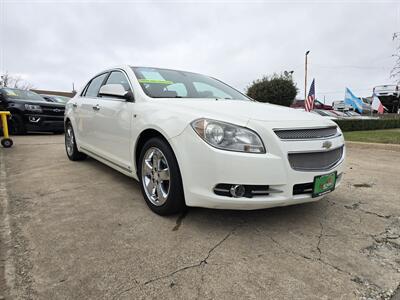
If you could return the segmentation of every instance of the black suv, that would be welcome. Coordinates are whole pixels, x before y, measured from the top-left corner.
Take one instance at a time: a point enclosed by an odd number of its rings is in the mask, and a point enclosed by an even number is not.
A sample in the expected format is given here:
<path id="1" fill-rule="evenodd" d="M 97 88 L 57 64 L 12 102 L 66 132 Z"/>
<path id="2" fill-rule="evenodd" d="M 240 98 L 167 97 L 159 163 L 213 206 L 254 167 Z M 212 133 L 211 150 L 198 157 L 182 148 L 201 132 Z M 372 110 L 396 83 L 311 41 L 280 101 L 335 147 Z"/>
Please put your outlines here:
<path id="1" fill-rule="evenodd" d="M 65 104 L 63 104 L 48 102 L 41 96 L 31 91 L 2 87 L 4 88 L 0 88 L 0 110 L 10 111 L 12 115 L 10 121 L 10 134 L 23 134 L 29 131 L 52 132 L 63 132 L 64 130 L 63 120 L 64 116 Z"/>

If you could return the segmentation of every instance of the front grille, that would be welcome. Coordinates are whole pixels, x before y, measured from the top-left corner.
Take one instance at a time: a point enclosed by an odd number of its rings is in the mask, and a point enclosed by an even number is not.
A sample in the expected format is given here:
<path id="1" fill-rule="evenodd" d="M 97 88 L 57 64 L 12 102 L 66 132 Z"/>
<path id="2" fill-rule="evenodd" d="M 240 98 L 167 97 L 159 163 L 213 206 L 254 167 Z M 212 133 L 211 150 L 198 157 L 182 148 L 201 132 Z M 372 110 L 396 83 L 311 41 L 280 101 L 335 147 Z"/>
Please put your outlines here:
<path id="1" fill-rule="evenodd" d="M 62 116 L 64 115 L 64 111 L 65 109 L 61 107 L 57 107 L 45 106 L 41 105 L 42 110 L 43 114 L 47 115 Z"/>
<path id="2" fill-rule="evenodd" d="M 337 164 L 341 159 L 343 155 L 344 146 L 328 151 L 314 152 L 290 153 L 288 155 L 289 162 L 292 168 L 296 170 L 304 171 L 323 170 L 327 170 L 331 168 Z"/>
<path id="3" fill-rule="evenodd" d="M 280 139 L 285 140 L 294 140 L 313 139 L 326 138 L 334 136 L 337 134 L 337 127 L 335 126 L 329 126 L 331 127 L 317 128 L 295 129 L 276 129 L 274 130 L 276 134 Z"/>

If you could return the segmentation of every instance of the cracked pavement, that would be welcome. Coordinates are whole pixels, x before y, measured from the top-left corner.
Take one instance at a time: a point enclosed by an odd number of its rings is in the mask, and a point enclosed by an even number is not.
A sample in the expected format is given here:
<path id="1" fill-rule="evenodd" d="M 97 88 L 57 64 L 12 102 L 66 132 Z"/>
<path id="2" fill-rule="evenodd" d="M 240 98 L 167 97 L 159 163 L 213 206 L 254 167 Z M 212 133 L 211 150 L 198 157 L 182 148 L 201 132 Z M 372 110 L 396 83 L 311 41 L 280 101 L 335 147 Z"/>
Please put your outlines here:
<path id="1" fill-rule="evenodd" d="M 400 158 L 400 147 L 375 147 L 363 144 L 351 144 L 347 146 L 348 159 L 343 183 L 338 189 L 319 202 L 257 211 L 233 211 L 192 208 L 180 215 L 165 217 L 157 216 L 148 209 L 141 195 L 138 183 L 92 159 L 81 162 L 70 162 L 64 152 L 62 135 L 16 136 L 14 148 L 0 150 L 1 246 L 0 283 L 3 297 L 7 299 L 139 299 L 155 298 L 174 299 L 288 299 L 400 299 L 398 288 L 400 280 Z"/>

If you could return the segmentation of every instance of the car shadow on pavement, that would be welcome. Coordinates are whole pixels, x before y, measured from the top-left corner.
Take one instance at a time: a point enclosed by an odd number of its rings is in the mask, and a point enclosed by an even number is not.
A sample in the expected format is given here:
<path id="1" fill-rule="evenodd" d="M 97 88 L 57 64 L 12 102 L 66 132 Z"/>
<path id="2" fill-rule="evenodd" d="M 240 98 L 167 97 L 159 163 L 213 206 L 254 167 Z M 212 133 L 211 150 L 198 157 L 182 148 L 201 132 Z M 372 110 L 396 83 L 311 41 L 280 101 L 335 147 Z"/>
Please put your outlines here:
<path id="1" fill-rule="evenodd" d="M 220 228 L 226 228 L 226 230 L 239 226 L 252 225 L 262 227 L 275 227 L 274 225 L 279 224 L 287 227 L 287 223 L 297 224 L 296 226 L 303 226 L 305 222 L 312 223 L 319 228 L 319 219 L 324 216 L 326 208 L 330 204 L 324 199 L 317 202 L 313 202 L 296 205 L 254 210 L 233 210 L 213 209 L 194 207 L 188 207 L 183 213 L 167 216 L 156 216 L 147 206 L 141 194 L 140 183 L 134 179 L 123 174 L 92 158 L 89 158 L 82 163 L 88 164 L 94 169 L 96 174 L 108 174 L 113 180 L 118 182 L 125 189 L 136 195 L 133 199 L 125 199 L 125 201 L 136 201 L 141 202 L 143 209 L 147 210 L 147 214 L 172 221 L 171 227 L 171 231 L 177 231 L 181 229 L 184 224 L 190 223 L 199 229 L 203 227 L 206 230 L 211 230 L 212 226 L 217 226 Z M 132 214 L 137 213 L 132 209 Z"/>

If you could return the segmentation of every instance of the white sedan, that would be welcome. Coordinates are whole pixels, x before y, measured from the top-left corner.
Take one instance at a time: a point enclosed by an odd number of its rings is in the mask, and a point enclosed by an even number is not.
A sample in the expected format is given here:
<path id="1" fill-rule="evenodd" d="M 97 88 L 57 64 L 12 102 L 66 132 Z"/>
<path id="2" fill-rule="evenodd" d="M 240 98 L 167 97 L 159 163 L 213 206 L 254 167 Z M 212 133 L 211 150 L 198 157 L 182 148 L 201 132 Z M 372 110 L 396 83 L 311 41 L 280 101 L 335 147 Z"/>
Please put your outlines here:
<path id="1" fill-rule="evenodd" d="M 145 201 L 154 212 L 161 215 L 176 213 L 188 206 L 228 209 L 256 209 L 297 204 L 319 200 L 337 187 L 341 180 L 345 153 L 344 139 L 340 130 L 331 120 L 313 114 L 275 105 L 256 102 L 233 88 L 214 78 L 190 72 L 156 68 L 121 66 L 101 72 L 92 78 L 80 92 L 67 103 L 65 117 L 65 144 L 68 157 L 74 161 L 83 159 L 88 155 L 113 168 L 139 181 Z"/>

